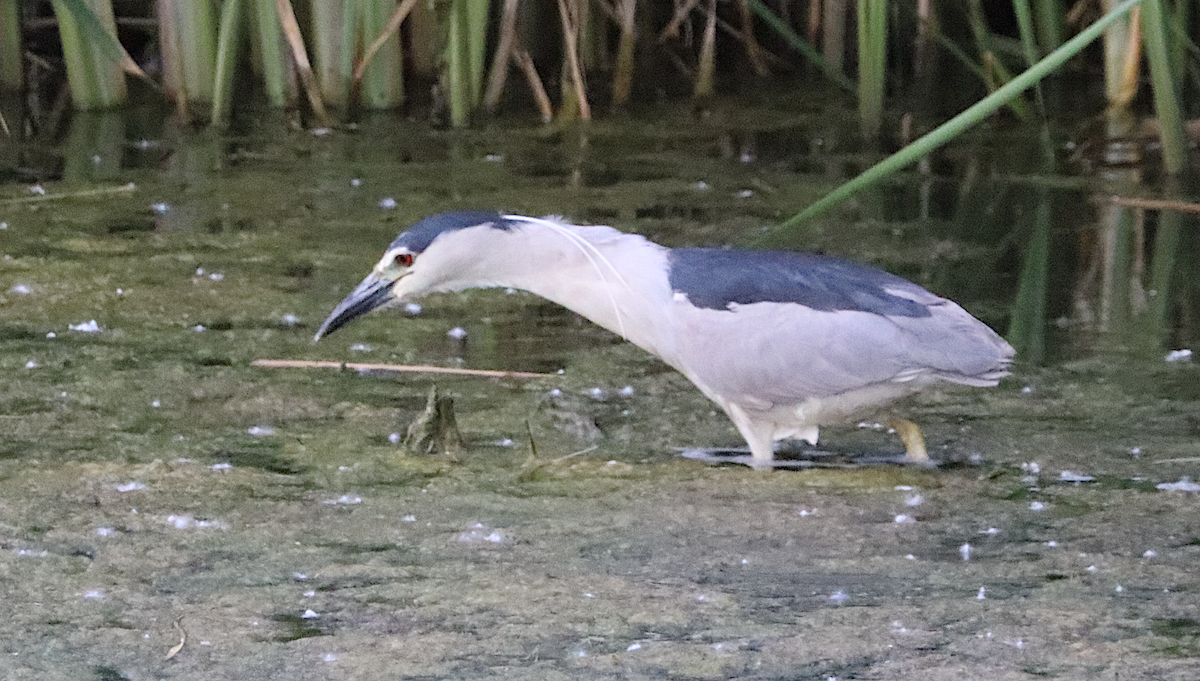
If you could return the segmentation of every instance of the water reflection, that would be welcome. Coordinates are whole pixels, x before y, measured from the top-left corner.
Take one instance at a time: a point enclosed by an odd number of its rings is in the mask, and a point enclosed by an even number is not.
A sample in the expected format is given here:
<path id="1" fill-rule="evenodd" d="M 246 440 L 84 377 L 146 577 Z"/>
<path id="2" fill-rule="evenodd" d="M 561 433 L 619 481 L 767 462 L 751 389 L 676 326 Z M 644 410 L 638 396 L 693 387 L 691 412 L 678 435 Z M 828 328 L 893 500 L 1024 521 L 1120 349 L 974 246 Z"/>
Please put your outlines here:
<path id="1" fill-rule="evenodd" d="M 125 237 L 146 232 L 206 233 L 228 238 L 252 230 L 278 228 L 281 219 L 306 224 L 315 242 L 346 265 L 366 263 L 390 237 L 420 215 L 455 207 L 494 208 L 613 224 L 671 245 L 741 244 L 875 160 L 852 142 L 855 132 L 835 115 L 763 115 L 757 127 L 728 112 L 698 116 L 668 113 L 657 119 L 546 131 L 497 122 L 489 129 L 448 133 L 410 119 L 376 113 L 354 128 L 318 134 L 290 129 L 275 117 L 266 123 L 241 122 L 224 134 L 147 121 L 145 113 L 76 115 L 50 161 L 31 140 L 4 154 L 0 177 L 60 177 L 68 187 L 137 180 L 142 208 L 117 207 L 92 223 L 103 233 Z M 905 179 L 863 195 L 839 216 L 814 225 L 795 247 L 834 253 L 878 263 L 956 300 L 1008 335 L 1026 363 L 1058 362 L 1103 351 L 1150 357 L 1198 342 L 1196 217 L 1122 206 L 1101 197 L 1144 191 L 1138 145 L 1123 138 L 1107 146 L 1095 178 L 1062 178 L 1046 172 L 1044 136 L 1019 130 L 970 139 L 931 158 Z M 448 352 L 439 333 L 419 345 L 431 360 L 544 371 L 561 364 L 565 353 L 614 341 L 554 307 L 521 304 L 488 311 L 455 309 L 454 314 L 492 316 L 492 325 L 464 318 L 456 323 L 478 328 L 461 352 Z"/>

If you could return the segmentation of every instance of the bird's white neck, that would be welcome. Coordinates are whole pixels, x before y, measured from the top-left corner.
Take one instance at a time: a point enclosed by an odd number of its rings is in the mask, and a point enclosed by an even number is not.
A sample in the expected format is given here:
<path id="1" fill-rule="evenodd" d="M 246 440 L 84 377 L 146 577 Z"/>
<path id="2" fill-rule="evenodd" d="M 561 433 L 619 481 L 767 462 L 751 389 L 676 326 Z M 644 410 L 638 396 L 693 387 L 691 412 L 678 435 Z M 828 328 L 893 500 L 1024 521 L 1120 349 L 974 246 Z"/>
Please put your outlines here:
<path id="1" fill-rule="evenodd" d="M 454 282 L 445 288 L 461 288 L 498 286 L 522 289 L 562 305 L 668 361 L 674 354 L 674 337 L 664 311 L 668 309 L 671 293 L 667 275 L 667 249 L 642 237 L 602 226 L 578 226 L 561 223 L 551 219 L 506 216 L 511 226 L 505 230 L 488 228 L 486 234 L 473 234 L 472 263 L 460 263 Z"/>

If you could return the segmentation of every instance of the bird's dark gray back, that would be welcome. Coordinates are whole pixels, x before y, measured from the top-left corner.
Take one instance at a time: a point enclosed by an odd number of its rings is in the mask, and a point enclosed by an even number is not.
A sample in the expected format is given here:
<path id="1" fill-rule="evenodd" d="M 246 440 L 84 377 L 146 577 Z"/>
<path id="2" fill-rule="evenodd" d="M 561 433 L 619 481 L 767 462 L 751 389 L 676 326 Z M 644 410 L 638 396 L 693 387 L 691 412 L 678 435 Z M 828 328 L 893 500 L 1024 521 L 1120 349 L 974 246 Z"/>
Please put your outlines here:
<path id="1" fill-rule="evenodd" d="M 761 302 L 795 303 L 820 311 L 854 310 L 889 316 L 925 317 L 931 314 L 926 305 L 888 292 L 886 288 L 910 291 L 923 298 L 933 296 L 912 282 L 875 268 L 835 258 L 804 253 L 693 248 L 671 249 L 669 283 L 673 291 L 685 294 L 693 305 L 701 308 L 723 310 L 731 303 L 744 305 Z"/>

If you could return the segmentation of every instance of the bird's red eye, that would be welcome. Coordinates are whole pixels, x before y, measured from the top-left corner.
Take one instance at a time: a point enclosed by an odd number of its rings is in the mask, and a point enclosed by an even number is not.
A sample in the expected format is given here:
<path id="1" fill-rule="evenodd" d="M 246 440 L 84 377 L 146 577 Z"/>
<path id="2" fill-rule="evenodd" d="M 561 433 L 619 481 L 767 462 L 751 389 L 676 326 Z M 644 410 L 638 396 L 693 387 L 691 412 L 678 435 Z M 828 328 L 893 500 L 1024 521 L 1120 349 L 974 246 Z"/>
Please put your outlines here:
<path id="1" fill-rule="evenodd" d="M 394 258 L 394 265 L 401 267 L 411 267 L 414 261 L 414 256 L 410 253 L 399 253 Z"/>

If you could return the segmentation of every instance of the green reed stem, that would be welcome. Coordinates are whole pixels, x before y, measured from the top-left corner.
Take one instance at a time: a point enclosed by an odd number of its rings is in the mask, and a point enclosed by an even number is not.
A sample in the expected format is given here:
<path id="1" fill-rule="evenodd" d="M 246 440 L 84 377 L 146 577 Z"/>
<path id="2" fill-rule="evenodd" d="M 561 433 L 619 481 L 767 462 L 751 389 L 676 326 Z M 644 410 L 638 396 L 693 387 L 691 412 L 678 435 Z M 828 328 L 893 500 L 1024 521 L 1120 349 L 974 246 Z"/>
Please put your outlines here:
<path id="1" fill-rule="evenodd" d="M 858 0 L 857 6 L 858 28 L 858 88 L 860 120 L 863 136 L 868 139 L 875 139 L 879 135 L 882 125 L 886 79 L 887 18 L 888 6 L 886 0 Z"/>
<path id="2" fill-rule="evenodd" d="M 121 64 L 128 56 L 117 40 L 111 3 L 106 0 L 53 0 L 52 5 L 57 18 L 74 108 L 83 110 L 109 108 L 122 104 L 125 100 L 126 90 Z"/>
<path id="3" fill-rule="evenodd" d="M 1179 175 L 1187 164 L 1187 150 L 1178 84 L 1170 58 L 1172 51 L 1168 43 L 1167 30 L 1168 15 L 1164 11 L 1161 0 L 1144 0 L 1142 7 L 1142 30 L 1153 90 L 1156 114 L 1158 119 L 1164 166 L 1169 175 Z"/>
<path id="4" fill-rule="evenodd" d="M 1190 48 L 1193 52 L 1197 49 L 1195 44 L 1186 33 L 1185 27 L 1191 26 L 1192 14 L 1195 9 L 1194 0 L 1177 0 L 1173 11 L 1174 19 L 1168 26 L 1171 43 L 1173 48 L 1171 52 L 1171 62 L 1174 66 L 1177 79 L 1181 84 L 1187 65 L 1187 54 Z"/>
<path id="5" fill-rule="evenodd" d="M 488 26 L 490 0 L 465 0 L 466 47 L 471 103 L 473 109 L 478 107 L 482 101 L 483 81 L 486 65 L 487 30 Z"/>
<path id="6" fill-rule="evenodd" d="M 445 69 L 445 89 L 449 107 L 451 123 L 452 127 L 466 127 L 469 123 L 471 111 L 471 101 L 469 79 L 469 59 L 467 55 L 466 44 L 468 40 L 467 31 L 466 0 L 451 0 L 447 19 Z"/>
<path id="7" fill-rule="evenodd" d="M 314 71 L 318 81 L 323 101 L 331 106 L 342 107 L 346 106 L 351 81 L 356 19 L 359 3 L 339 0 L 311 0 L 310 40 Z"/>
<path id="8" fill-rule="evenodd" d="M 20 90 L 23 84 L 23 65 L 22 56 L 23 44 L 20 19 L 20 0 L 0 0 L 0 89 Z"/>
<path id="9" fill-rule="evenodd" d="M 1200 91 L 1200 49 L 1187 33 L 1184 27 L 1191 14 L 1189 0 L 1180 0 L 1176 9 L 1177 21 L 1169 25 L 1172 43 L 1175 48 L 1172 59 L 1172 63 L 1180 67 L 1176 74 L 1181 83 L 1188 80 L 1193 91 Z"/>
<path id="10" fill-rule="evenodd" d="M 998 55 L 994 45 L 993 37 L 988 28 L 984 16 L 981 0 L 968 0 L 967 5 L 969 24 L 978 47 L 981 60 L 984 65 L 984 83 L 989 91 L 993 91 L 1004 84 L 1011 81 L 1013 77 Z M 1016 96 L 1008 104 L 1009 109 L 1019 118 L 1023 120 L 1027 119 L 1029 113 L 1025 100 Z"/>
<path id="11" fill-rule="evenodd" d="M 404 95 L 402 48 L 398 31 L 392 31 L 372 57 L 363 74 L 360 93 L 361 103 L 368 109 L 384 109 L 396 107 L 403 103 Z M 398 9 L 395 0 L 366 0 L 360 15 L 360 44 L 364 49 L 387 29 L 394 12 Z"/>
<path id="12" fill-rule="evenodd" d="M 1048 53 L 1061 46 L 1063 39 L 1063 12 L 1059 0 L 1034 0 L 1034 11 L 1036 19 L 1036 27 L 1042 53 Z"/>
<path id="13" fill-rule="evenodd" d="M 1013 7 L 1017 21 L 1019 34 L 1026 63 L 1026 67 L 1033 65 L 1039 58 L 1039 50 L 1034 25 L 1032 8 L 1029 0 L 1013 0 Z"/>
<path id="14" fill-rule="evenodd" d="M 450 0 L 450 7 L 445 19 L 447 36 L 444 66 L 444 81 L 450 113 L 451 123 L 454 127 L 465 127 L 469 122 L 471 114 L 482 101 L 489 0 Z"/>
<path id="15" fill-rule="evenodd" d="M 252 0 L 255 24 L 252 43 L 258 58 L 264 90 L 270 106 L 277 108 L 288 106 L 294 98 L 294 87 L 289 76 L 290 72 L 286 46 L 275 0 Z"/>
<path id="16" fill-rule="evenodd" d="M 1038 39 L 1034 29 L 1033 14 L 1028 0 L 1013 0 L 1014 11 L 1017 19 L 1019 32 L 1024 55 L 1026 68 L 1036 63 L 1040 57 L 1039 48 L 1037 43 Z M 1038 109 L 1044 120 L 1047 113 L 1045 100 L 1040 83 L 1035 86 Z M 1049 156 L 1053 156 L 1052 150 Z"/>
<path id="17" fill-rule="evenodd" d="M 953 139 L 990 115 L 1009 101 L 1060 67 L 1101 35 L 1107 26 L 1125 15 L 1144 0 L 1126 0 L 1066 43 L 993 93 L 937 128 L 833 191 L 783 222 L 778 229 L 758 241 L 759 245 L 786 245 L 797 233 L 801 224 L 819 215 L 853 195 L 858 191 L 888 177 Z"/>
<path id="18" fill-rule="evenodd" d="M 213 3 L 208 0 L 173 0 L 178 42 L 180 50 L 184 92 L 188 101 L 196 103 L 210 103 L 214 97 L 216 78 L 216 62 L 218 25 Z"/>
<path id="19" fill-rule="evenodd" d="M 241 36 L 243 21 L 242 0 L 226 0 L 221 8 L 220 25 L 218 34 L 212 105 L 210 115 L 210 122 L 215 125 L 228 119 L 230 99 L 232 95 L 235 67 L 240 56 Z"/>

